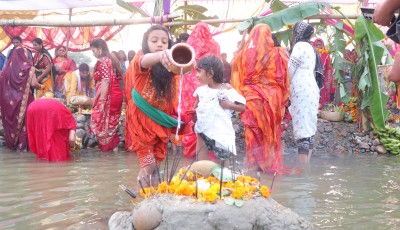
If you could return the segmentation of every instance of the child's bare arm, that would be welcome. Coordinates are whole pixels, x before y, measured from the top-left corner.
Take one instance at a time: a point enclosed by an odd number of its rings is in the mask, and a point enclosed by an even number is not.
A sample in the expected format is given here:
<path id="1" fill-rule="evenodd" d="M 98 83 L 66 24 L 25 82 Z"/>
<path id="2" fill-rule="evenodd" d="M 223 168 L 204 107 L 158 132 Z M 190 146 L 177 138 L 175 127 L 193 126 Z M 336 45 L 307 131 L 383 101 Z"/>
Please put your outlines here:
<path id="1" fill-rule="evenodd" d="M 165 51 L 161 51 L 153 53 L 148 53 L 143 56 L 140 64 L 142 68 L 146 69 L 158 63 L 161 63 L 169 72 L 170 70 L 171 62 L 168 56 L 168 52 L 171 52 L 168 50 L 163 50 Z"/>

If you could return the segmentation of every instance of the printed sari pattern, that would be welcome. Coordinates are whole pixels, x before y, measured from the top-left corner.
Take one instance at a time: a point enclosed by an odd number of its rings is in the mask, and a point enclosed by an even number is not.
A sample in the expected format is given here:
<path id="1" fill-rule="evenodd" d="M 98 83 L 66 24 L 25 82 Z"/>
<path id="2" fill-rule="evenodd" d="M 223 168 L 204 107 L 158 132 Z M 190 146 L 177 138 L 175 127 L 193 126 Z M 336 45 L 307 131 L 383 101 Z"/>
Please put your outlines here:
<path id="1" fill-rule="evenodd" d="M 36 77 L 37 77 L 47 68 L 45 67 L 52 63 L 52 59 L 50 55 L 46 53 L 36 53 L 33 59 L 35 68 L 36 68 Z M 50 71 L 47 75 L 47 76 L 42 79 L 39 83 L 45 86 L 45 88 L 37 91 L 36 95 L 36 99 L 40 99 L 42 95 L 53 90 L 53 80 L 52 71 Z"/>
<path id="2" fill-rule="evenodd" d="M 270 29 L 267 25 L 256 25 L 251 31 L 248 39 L 245 43 L 243 48 L 238 54 L 234 61 L 237 66 L 236 74 L 240 78 L 236 81 L 240 91 L 246 99 L 246 110 L 240 115 L 245 128 L 246 150 L 247 160 L 250 167 L 254 168 L 258 167 L 265 172 L 276 172 L 280 173 L 283 169 L 282 163 L 281 142 L 281 124 L 285 108 L 284 106 L 289 94 L 287 70 L 287 56 L 283 55 L 283 51 L 275 48 Z"/>
<path id="3" fill-rule="evenodd" d="M 26 126 L 26 110 L 30 103 L 34 100 L 30 85 L 32 76 L 29 74 L 32 66 L 32 60 L 28 59 L 27 49 L 22 48 L 15 48 L 7 64 L 2 73 L 0 80 L 0 88 L 1 86 L 0 94 L 2 122 L 3 124 L 5 140 L 8 148 L 11 149 L 26 150 L 28 145 Z"/>
<path id="4" fill-rule="evenodd" d="M 94 78 L 96 82 L 96 91 L 97 93 L 93 105 L 90 126 L 91 131 L 94 133 L 98 142 L 98 146 L 101 151 L 106 151 L 111 150 L 118 146 L 120 140 L 119 138 L 118 131 L 119 119 L 121 115 L 122 97 L 122 92 L 119 85 L 120 75 L 114 72 L 111 59 L 107 57 L 102 57 L 96 62 L 94 69 Z M 100 100 L 100 92 L 102 84 L 106 84 L 102 79 L 109 79 L 105 100 Z M 103 110 L 101 112 L 100 107 L 104 104 Z"/>

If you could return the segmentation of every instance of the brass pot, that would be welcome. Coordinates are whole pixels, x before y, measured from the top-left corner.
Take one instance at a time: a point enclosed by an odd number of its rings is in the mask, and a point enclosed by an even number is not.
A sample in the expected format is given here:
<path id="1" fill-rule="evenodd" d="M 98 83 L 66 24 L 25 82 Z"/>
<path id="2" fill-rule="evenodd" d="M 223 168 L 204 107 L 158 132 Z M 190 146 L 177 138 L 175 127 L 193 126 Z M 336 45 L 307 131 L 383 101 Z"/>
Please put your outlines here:
<path id="1" fill-rule="evenodd" d="M 171 71 L 176 74 L 180 74 L 182 69 L 183 74 L 186 74 L 190 72 L 193 68 L 195 64 L 195 52 L 192 46 L 189 45 L 185 43 L 177 43 L 171 47 L 170 57 L 169 58 L 172 64 L 170 68 Z"/>

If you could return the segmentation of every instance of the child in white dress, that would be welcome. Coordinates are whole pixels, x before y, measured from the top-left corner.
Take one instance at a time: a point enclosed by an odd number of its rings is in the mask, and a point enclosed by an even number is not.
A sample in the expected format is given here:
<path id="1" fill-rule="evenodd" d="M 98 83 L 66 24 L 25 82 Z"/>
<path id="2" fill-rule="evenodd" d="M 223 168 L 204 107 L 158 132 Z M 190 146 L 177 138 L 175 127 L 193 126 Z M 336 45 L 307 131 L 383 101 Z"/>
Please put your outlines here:
<path id="1" fill-rule="evenodd" d="M 231 119 L 233 111 L 240 112 L 245 111 L 245 105 L 246 101 L 244 97 L 239 94 L 232 86 L 223 82 L 223 63 L 218 57 L 212 56 L 207 56 L 200 59 L 197 64 L 197 77 L 200 83 L 205 84 L 195 90 L 193 96 L 197 98 L 194 107 L 196 111 L 197 119 L 194 129 L 197 135 L 196 153 L 198 151 L 198 160 L 204 160 L 208 158 L 208 151 L 212 150 L 219 159 L 227 159 L 231 153 L 236 155 L 235 138 L 235 133 Z"/>

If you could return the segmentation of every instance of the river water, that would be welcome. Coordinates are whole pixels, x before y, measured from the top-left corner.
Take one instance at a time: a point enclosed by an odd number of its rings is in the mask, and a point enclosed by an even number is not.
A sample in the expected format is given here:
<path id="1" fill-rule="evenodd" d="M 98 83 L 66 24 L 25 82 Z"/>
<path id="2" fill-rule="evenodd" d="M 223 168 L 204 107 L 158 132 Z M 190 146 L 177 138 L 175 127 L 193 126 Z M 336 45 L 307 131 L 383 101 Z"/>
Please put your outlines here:
<path id="1" fill-rule="evenodd" d="M 60 163 L 51 163 L 36 160 L 35 155 L 31 153 L 15 153 L 0 146 L 0 229 L 107 229 L 108 218 L 117 210 L 131 210 L 136 202 L 117 186 L 121 184 L 134 189 L 138 168 L 138 161 L 135 154 L 122 152 L 116 153 L 101 153 L 94 150 L 75 152 L 73 161 Z M 283 155 L 286 166 L 304 168 L 302 173 L 290 175 L 278 175 L 274 182 L 272 198 L 294 211 L 321 229 L 400 229 L 400 157 L 355 155 L 348 156 L 328 154 L 314 155 L 309 166 L 295 165 L 296 154 L 292 153 Z M 261 183 L 271 186 L 272 175 L 261 174 Z M 188 165 L 191 160 L 183 159 L 180 165 Z"/>

